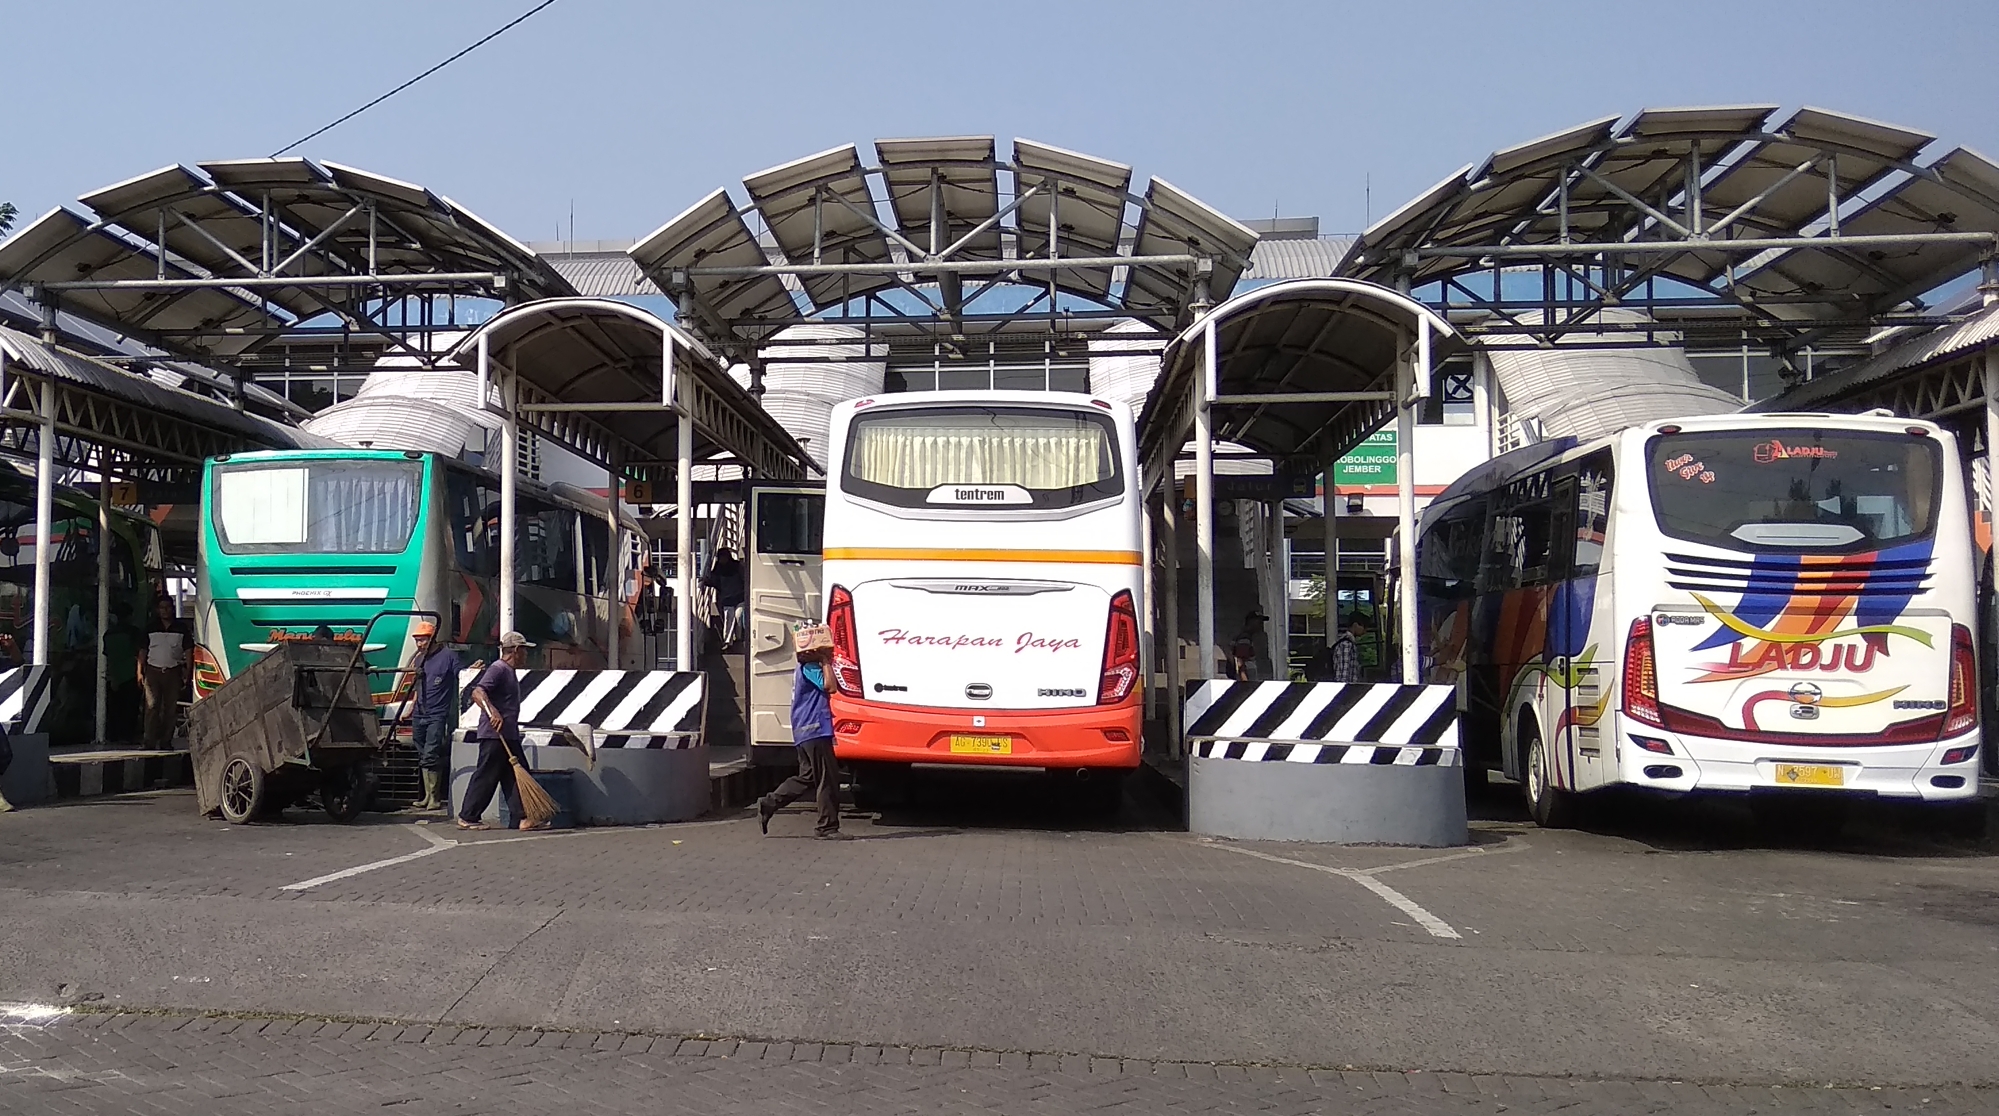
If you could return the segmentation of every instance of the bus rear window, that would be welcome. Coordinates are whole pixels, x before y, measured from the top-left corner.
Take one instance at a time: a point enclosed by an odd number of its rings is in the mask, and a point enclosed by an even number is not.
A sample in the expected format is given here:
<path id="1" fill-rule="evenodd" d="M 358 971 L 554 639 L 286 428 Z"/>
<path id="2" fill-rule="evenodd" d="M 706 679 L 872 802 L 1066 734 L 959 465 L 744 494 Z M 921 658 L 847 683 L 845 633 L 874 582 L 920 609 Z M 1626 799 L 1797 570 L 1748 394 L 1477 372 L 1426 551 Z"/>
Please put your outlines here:
<path id="1" fill-rule="evenodd" d="M 1032 509 L 1067 508 L 1119 497 L 1123 492 L 1113 420 L 1107 415 L 1053 407 L 956 405 L 921 409 L 891 408 L 857 415 L 849 430 L 841 489 L 850 495 L 900 507 L 943 509 L 975 507 Z"/>
<path id="2" fill-rule="evenodd" d="M 213 472 L 212 517 L 223 552 L 230 554 L 398 554 L 407 547 L 419 513 L 422 467 L 419 461 L 367 460 L 312 460 L 221 465 Z"/>
<path id="3" fill-rule="evenodd" d="M 1648 446 L 1648 476 L 1657 523 L 1668 536 L 1732 548 L 1865 550 L 1925 537 L 1934 529 L 1938 511 L 1941 462 L 1940 446 L 1933 438 L 1852 430 L 1763 429 L 1695 432 L 1656 436 Z"/>

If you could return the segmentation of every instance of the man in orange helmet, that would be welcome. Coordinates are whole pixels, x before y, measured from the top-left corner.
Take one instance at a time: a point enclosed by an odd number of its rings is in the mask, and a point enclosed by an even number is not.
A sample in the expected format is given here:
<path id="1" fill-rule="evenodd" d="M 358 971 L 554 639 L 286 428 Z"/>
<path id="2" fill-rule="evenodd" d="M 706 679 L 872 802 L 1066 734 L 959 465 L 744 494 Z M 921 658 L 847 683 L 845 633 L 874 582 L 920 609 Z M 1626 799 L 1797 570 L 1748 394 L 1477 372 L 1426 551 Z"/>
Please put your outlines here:
<path id="1" fill-rule="evenodd" d="M 420 810 L 442 809 L 448 796 L 445 786 L 445 773 L 449 760 L 452 731 L 458 717 L 459 680 L 462 664 L 455 650 L 436 642 L 436 624 L 420 618 L 411 629 L 417 652 L 408 669 L 413 675 L 412 742 L 416 752 L 424 794 L 414 807 Z"/>

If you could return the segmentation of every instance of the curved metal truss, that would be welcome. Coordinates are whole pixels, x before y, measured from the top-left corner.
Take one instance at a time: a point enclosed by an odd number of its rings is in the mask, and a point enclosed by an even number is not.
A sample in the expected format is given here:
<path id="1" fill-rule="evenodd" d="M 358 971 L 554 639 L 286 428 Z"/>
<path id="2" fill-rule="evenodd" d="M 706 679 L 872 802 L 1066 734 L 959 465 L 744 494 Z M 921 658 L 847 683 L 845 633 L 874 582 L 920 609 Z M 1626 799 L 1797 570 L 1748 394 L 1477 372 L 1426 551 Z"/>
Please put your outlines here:
<path id="1" fill-rule="evenodd" d="M 286 157 L 170 166 L 93 192 L 80 199 L 90 213 L 54 208 L 0 245 L 0 289 L 19 290 L 51 313 L 65 311 L 167 354 L 221 367 L 241 366 L 278 338 L 316 332 L 377 337 L 429 363 L 430 345 L 408 345 L 406 338 L 449 320 L 431 310 L 437 300 L 473 297 L 508 301 L 573 294 L 569 284 L 531 250 L 446 197 L 409 183 L 333 163 Z"/>
<path id="2" fill-rule="evenodd" d="M 1776 121 L 1776 105 L 1643 110 L 1627 120 L 1611 116 L 1501 151 L 1452 175 L 1367 230 L 1337 272 L 1415 291 L 1490 345 L 1543 344 L 1569 331 L 1622 329 L 1643 345 L 1664 326 L 1673 344 L 1732 346 L 1750 343 L 1783 357 L 1811 347 L 1819 358 L 1861 355 L 1865 336 L 1884 325 L 1939 321 L 1922 296 L 1991 261 L 1999 239 L 1999 165 L 1964 147 L 1925 164 L 1917 161 L 1934 136 L 1809 107 Z M 1642 310 L 1652 321 L 1617 326 L 1600 321 L 1596 312 L 1611 305 Z"/>
<path id="3" fill-rule="evenodd" d="M 992 335 L 1022 326 L 1058 336 L 1075 333 L 1093 319 L 1140 318 L 1168 333 L 1235 289 L 1258 234 L 1156 177 L 1137 195 L 1128 166 L 1022 139 L 1011 141 L 1011 159 L 1001 159 L 994 136 L 876 140 L 874 165 L 864 165 L 857 146 L 849 144 L 751 175 L 742 182 L 750 202 L 740 206 L 719 188 L 630 249 L 632 260 L 678 307 L 680 320 L 728 358 L 760 368 L 759 347 L 786 325 L 833 322 L 921 335 L 960 347 L 971 335 Z"/>

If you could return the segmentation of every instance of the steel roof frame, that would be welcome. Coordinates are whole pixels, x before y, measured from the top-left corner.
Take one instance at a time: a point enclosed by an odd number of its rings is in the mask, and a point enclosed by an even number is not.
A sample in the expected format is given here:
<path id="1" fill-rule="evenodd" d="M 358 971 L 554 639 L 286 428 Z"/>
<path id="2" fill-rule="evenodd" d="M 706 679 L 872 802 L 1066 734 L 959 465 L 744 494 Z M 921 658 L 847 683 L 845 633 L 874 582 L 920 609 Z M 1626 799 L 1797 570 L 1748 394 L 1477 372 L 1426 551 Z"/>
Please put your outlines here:
<path id="1" fill-rule="evenodd" d="M 1642 112 L 1618 129 L 1600 121 L 1502 152 L 1453 176 L 1363 234 L 1336 272 L 1388 283 L 1402 290 L 1439 283 L 1433 302 L 1446 311 L 1483 310 L 1491 320 L 1459 323 L 1467 335 L 1510 335 L 1540 343 L 1595 325 L 1592 320 L 1604 307 L 1675 310 L 1704 305 L 1730 310 L 1725 326 L 1786 358 L 1837 331 L 1925 320 L 1919 296 L 1963 272 L 1948 261 L 1910 281 L 1873 257 L 1888 249 L 1939 250 L 1962 244 L 1990 269 L 1999 244 L 1999 223 L 1864 235 L 1843 232 L 1841 225 L 1888 204 L 1913 182 L 1935 183 L 1966 199 L 1960 208 L 1987 215 L 1999 204 L 1977 177 L 1996 167 L 1963 148 L 1927 166 L 1913 160 L 1931 137 L 1818 110 L 1802 110 L 1776 126 L 1764 125 L 1775 106 L 1737 106 L 1725 109 Z M 1853 298 L 1830 292 L 1815 296 L 1808 283 L 1787 279 L 1799 292 L 1763 295 L 1749 286 L 1759 275 L 1786 277 L 1790 265 L 1813 256 L 1830 259 L 1878 288 Z M 1669 157 L 1680 160 L 1681 174 L 1652 174 L 1657 193 L 1644 197 L 1616 181 L 1616 168 Z M 1739 129 L 1642 130 L 1656 118 L 1732 114 L 1755 125 Z M 1765 213 L 1781 195 L 1795 205 L 1798 191 L 1813 180 L 1824 184 L 1824 204 L 1803 220 Z M 1546 185 L 1532 205 L 1508 213 L 1480 209 L 1479 198 L 1534 182 Z M 1785 170 L 1755 163 L 1762 152 L 1808 152 Z M 1506 279 L 1539 272 L 1540 298 L 1522 297 Z M 1726 212 L 1711 211 L 1708 196 L 1724 183 L 1732 190 Z M 1974 172 L 1949 179 L 1937 169 L 1951 159 L 1968 161 Z M 1467 279 L 1491 275 L 1492 295 L 1475 292 Z M 1753 192 L 1746 197 L 1729 176 L 1746 169 Z M 1861 171 L 1842 178 L 1841 160 Z"/>
<path id="2" fill-rule="evenodd" d="M 1189 244 L 1186 251 L 1137 254 L 1136 241 L 1153 200 L 1130 190 L 1130 168 L 1016 139 L 1012 158 L 921 157 L 923 143 L 954 151 L 983 144 L 996 153 L 993 137 L 948 137 L 936 140 L 881 140 L 870 165 L 849 145 L 749 176 L 751 201 L 726 213 L 704 213 L 713 195 L 629 250 L 643 272 L 679 309 L 682 322 L 727 359 L 750 365 L 754 382 L 760 384 L 764 347 L 777 332 L 790 325 L 840 323 L 864 328 L 863 351 L 877 328 L 955 340 L 1037 320 L 1052 334 L 1072 334 L 1069 323 L 1136 316 L 1152 321 L 1165 333 L 1232 291 L 1257 235 L 1211 209 L 1200 216 L 1231 227 L 1242 246 Z M 789 230 L 807 208 L 812 213 L 810 246 L 799 236 L 791 254 L 771 235 L 753 237 L 765 262 L 704 266 L 697 259 L 710 254 L 749 255 L 739 236 L 720 245 L 696 248 L 723 227 L 776 212 Z M 762 315 L 717 313 L 711 294 L 725 283 L 775 279 L 791 293 L 790 306 Z M 1061 215 L 1065 197 L 1070 205 L 1116 206 L 1116 243 L 1111 251 L 1092 243 L 1069 255 Z M 1074 278 L 1089 272 L 1121 278 L 1129 291 L 1131 269 L 1153 269 L 1158 284 L 1180 290 L 1177 303 L 1126 308 L 1120 296 Z M 837 216 L 844 242 L 866 237 L 871 258 L 860 262 L 829 260 L 828 230 Z M 953 218 L 948 199 L 989 186 L 995 193 L 975 214 Z M 998 290 L 1026 288 L 1038 292 L 1021 306 L 979 311 Z M 890 289 L 912 296 L 928 314 L 892 305 L 882 297 Z M 821 165 L 831 169 L 815 177 L 780 173 Z M 667 240 L 689 258 L 653 254 Z M 702 228 L 676 226 L 699 213 L 708 221 Z M 1091 304 L 1088 309 L 1062 305 L 1064 294 Z M 840 290 L 814 279 L 850 279 Z"/>

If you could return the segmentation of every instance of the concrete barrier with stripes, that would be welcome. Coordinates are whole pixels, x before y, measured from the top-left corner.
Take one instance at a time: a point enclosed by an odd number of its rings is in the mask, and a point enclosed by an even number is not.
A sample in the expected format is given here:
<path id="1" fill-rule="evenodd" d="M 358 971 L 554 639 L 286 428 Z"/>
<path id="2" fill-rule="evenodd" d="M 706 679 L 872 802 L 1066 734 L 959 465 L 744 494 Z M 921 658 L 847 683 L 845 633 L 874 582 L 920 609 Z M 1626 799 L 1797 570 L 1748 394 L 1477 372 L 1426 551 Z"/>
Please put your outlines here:
<path id="1" fill-rule="evenodd" d="M 0 672 L 0 723 L 10 735 L 41 733 L 49 709 L 51 690 L 48 668 L 44 666 L 23 665 Z"/>
<path id="2" fill-rule="evenodd" d="M 703 736 L 706 710 L 706 676 L 698 671 L 520 670 L 522 732 L 531 769 L 575 771 L 577 821 L 588 824 L 641 824 L 687 820 L 707 810 L 710 797 L 708 753 Z M 461 801 L 479 750 L 474 737 L 482 714 L 470 695 L 479 673 L 468 670 L 461 675 L 460 718 L 452 752 L 451 798 L 455 808 Z"/>
<path id="3" fill-rule="evenodd" d="M 1253 839 L 1453 846 L 1468 841 L 1455 689 L 1449 686 L 1348 683 L 1243 682 L 1211 680 L 1193 684 L 1185 704 L 1183 724 L 1189 753 L 1189 823 L 1194 832 Z"/>

